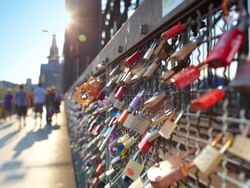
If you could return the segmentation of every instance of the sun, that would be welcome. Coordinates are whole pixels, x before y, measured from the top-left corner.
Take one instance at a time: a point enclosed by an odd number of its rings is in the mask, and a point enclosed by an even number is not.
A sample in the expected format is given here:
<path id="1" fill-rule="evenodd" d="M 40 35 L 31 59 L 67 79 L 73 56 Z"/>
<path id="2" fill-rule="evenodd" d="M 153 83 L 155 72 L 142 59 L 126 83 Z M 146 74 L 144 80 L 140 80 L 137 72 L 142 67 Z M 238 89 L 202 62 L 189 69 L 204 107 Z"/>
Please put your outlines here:
<path id="1" fill-rule="evenodd" d="M 64 26 L 66 30 L 73 22 L 73 17 L 71 12 L 66 10 L 65 11 L 65 16 L 63 22 L 64 20 Z"/>

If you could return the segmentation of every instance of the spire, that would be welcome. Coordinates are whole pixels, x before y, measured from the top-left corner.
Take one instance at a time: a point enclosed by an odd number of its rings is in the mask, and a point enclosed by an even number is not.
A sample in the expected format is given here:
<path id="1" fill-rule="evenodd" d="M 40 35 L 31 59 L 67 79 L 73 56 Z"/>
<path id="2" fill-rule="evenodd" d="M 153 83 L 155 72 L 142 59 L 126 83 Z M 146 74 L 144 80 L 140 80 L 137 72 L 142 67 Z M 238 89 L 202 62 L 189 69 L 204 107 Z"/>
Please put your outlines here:
<path id="1" fill-rule="evenodd" d="M 59 63 L 58 48 L 56 42 L 56 35 L 54 34 L 51 36 L 53 37 L 52 40 L 52 44 L 50 50 L 50 55 L 48 57 L 49 62 L 47 63 Z"/>

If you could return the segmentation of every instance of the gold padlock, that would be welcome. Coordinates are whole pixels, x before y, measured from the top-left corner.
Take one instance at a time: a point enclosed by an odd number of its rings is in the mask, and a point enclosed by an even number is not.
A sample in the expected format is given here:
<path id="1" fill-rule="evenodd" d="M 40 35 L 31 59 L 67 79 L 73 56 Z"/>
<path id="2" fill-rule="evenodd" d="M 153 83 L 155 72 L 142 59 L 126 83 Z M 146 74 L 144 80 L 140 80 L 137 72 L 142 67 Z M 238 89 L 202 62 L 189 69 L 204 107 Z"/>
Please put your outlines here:
<path id="1" fill-rule="evenodd" d="M 130 84 L 132 77 L 132 73 L 133 72 L 129 71 L 124 78 L 123 81 L 124 84 Z"/>
<path id="2" fill-rule="evenodd" d="M 120 144 L 121 144 L 127 141 L 129 138 L 130 137 L 129 134 L 126 134 L 124 135 L 119 138 L 118 137 L 117 143 Z"/>
<path id="3" fill-rule="evenodd" d="M 250 121 L 246 126 L 244 130 L 243 129 L 242 134 L 236 135 L 236 136 L 232 145 L 230 149 L 229 148 L 229 152 L 249 162 L 250 162 L 250 139 L 247 137 L 250 132 Z"/>
<path id="4" fill-rule="evenodd" d="M 148 99 L 148 100 L 144 102 L 144 107 L 147 108 L 152 108 L 158 104 L 160 102 L 166 97 L 166 93 L 164 92 L 160 92 L 162 93 L 157 93 L 152 97 Z"/>
<path id="5" fill-rule="evenodd" d="M 131 137 L 123 143 L 124 147 L 128 149 L 134 145 L 136 143 L 137 139 L 133 136 Z"/>
<path id="6" fill-rule="evenodd" d="M 163 125 L 161 127 L 159 131 L 159 133 L 163 138 L 168 139 L 169 139 L 177 126 L 177 124 L 181 118 L 184 112 L 183 110 L 181 111 L 180 112 L 173 123 L 171 120 L 172 119 L 167 119 Z M 175 113 L 173 113 L 173 116 L 177 114 Z"/>
<path id="7" fill-rule="evenodd" d="M 195 166 L 199 169 L 204 176 L 208 176 L 216 170 L 219 164 L 223 158 L 224 156 L 225 151 L 229 148 L 233 141 L 233 136 L 231 133 L 227 133 L 226 136 L 226 140 L 222 148 L 219 151 L 216 147 L 217 144 L 222 141 L 223 135 L 221 132 L 219 135 L 218 133 L 212 142 L 212 143 L 206 146 L 201 152 L 194 160 L 193 162 Z"/>
<path id="8" fill-rule="evenodd" d="M 143 68 L 142 66 L 140 70 L 138 70 L 138 72 L 134 74 L 131 80 L 131 83 L 133 83 L 141 79 L 141 78 L 145 72 L 147 68 L 145 67 L 147 66 L 143 66 Z"/>
<path id="9" fill-rule="evenodd" d="M 162 60 L 164 60 L 168 58 L 172 51 L 172 50 L 171 46 L 166 42 L 168 41 L 162 40 L 161 40 L 159 44 L 155 49 L 153 54 L 159 59 Z"/>
<path id="10" fill-rule="evenodd" d="M 162 123 L 168 119 L 169 120 L 171 120 L 175 115 L 175 111 L 173 109 L 169 109 L 167 110 L 162 114 L 159 116 L 157 116 L 151 119 L 153 123 L 153 124 L 158 125 Z"/>
<path id="11" fill-rule="evenodd" d="M 197 46 L 197 44 L 192 42 L 185 44 L 180 50 L 172 54 L 170 57 L 171 60 L 180 61 L 184 60 Z"/>

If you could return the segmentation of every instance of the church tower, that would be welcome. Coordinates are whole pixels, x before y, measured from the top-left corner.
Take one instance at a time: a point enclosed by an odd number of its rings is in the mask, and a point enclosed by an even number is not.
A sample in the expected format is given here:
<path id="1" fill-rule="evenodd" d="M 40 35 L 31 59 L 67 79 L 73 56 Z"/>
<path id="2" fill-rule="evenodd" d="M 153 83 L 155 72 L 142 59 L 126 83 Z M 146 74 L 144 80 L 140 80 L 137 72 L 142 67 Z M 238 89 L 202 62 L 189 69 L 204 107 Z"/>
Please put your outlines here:
<path id="1" fill-rule="evenodd" d="M 56 36 L 57 35 L 53 34 L 52 39 L 52 44 L 50 48 L 50 53 L 48 57 L 48 63 L 46 64 L 41 64 L 40 71 L 39 82 L 41 82 L 45 88 L 53 86 L 58 92 L 61 92 L 62 90 L 62 80 L 63 64 L 59 62 L 58 48 L 56 42 Z"/>
<path id="2" fill-rule="evenodd" d="M 50 53 L 48 57 L 48 62 L 49 64 L 54 63 L 59 63 L 58 46 L 57 48 L 56 40 L 56 36 L 57 35 L 53 34 L 52 43 L 50 50 Z"/>

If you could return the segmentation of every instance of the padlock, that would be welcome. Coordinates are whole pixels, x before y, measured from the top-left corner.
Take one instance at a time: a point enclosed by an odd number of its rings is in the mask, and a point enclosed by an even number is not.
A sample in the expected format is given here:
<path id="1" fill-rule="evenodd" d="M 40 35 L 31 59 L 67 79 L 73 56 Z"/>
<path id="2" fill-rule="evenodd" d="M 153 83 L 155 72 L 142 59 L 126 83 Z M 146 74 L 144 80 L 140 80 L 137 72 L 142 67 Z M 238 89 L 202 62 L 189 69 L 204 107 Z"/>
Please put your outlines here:
<path id="1" fill-rule="evenodd" d="M 115 98 L 119 100 L 121 100 L 123 97 L 126 91 L 126 88 L 124 86 L 120 86 L 120 87 L 117 91 L 115 95 Z"/>
<path id="2" fill-rule="evenodd" d="M 110 78 L 110 79 L 105 86 L 108 88 L 112 87 L 113 85 L 114 87 L 114 83 L 115 84 L 119 77 L 119 75 L 114 75 L 114 76 Z"/>
<path id="3" fill-rule="evenodd" d="M 103 100 L 105 98 L 106 92 L 105 90 L 107 89 L 105 88 L 101 89 L 97 94 L 96 99 L 99 100 Z"/>
<path id="4" fill-rule="evenodd" d="M 136 74 L 135 73 L 131 79 L 131 83 L 135 83 L 136 81 L 140 80 L 147 69 L 147 67 L 145 64 L 143 67 L 142 66 L 140 70 L 138 70 L 138 71 Z"/>
<path id="5" fill-rule="evenodd" d="M 116 151 L 117 157 L 112 160 L 111 163 L 112 164 L 113 162 L 113 164 L 122 159 L 125 157 L 126 157 L 126 155 L 130 148 L 131 147 L 136 143 L 136 138 L 132 136 L 133 137 L 131 137 L 126 140 L 121 141 L 123 142 L 118 142 L 114 145 L 112 146 L 116 146 L 117 144 Z M 119 143 L 121 144 L 118 144 Z"/>
<path id="6" fill-rule="evenodd" d="M 148 61 L 152 56 L 154 52 L 154 49 L 157 43 L 155 42 L 151 44 L 151 45 L 146 52 L 143 57 L 143 59 Z"/>
<path id="7" fill-rule="evenodd" d="M 143 94 L 144 92 L 144 90 L 143 90 L 139 92 L 133 99 L 129 105 L 129 108 L 127 108 L 131 111 L 132 111 L 136 110 L 141 103 Z"/>
<path id="8" fill-rule="evenodd" d="M 180 120 L 183 115 L 184 111 L 182 110 L 181 110 L 174 122 L 170 121 L 170 119 L 167 119 L 163 125 L 161 127 L 159 131 L 159 134 L 166 139 L 169 139 L 177 126 L 177 124 Z"/>
<path id="9" fill-rule="evenodd" d="M 132 114 L 129 114 L 126 120 L 123 125 L 123 126 L 128 128 L 138 133 L 139 134 L 144 135 L 148 129 L 151 123 L 152 122 L 146 119 L 141 116 Z"/>
<path id="10" fill-rule="evenodd" d="M 179 63 L 177 66 L 176 66 L 170 70 L 168 70 L 162 73 L 163 74 L 159 77 L 160 81 L 164 82 L 165 83 L 169 83 L 169 79 L 173 76 L 178 72 L 182 70 L 183 68 L 187 67 L 187 64 L 184 62 Z"/>
<path id="11" fill-rule="evenodd" d="M 96 135 L 100 134 L 101 130 L 105 127 L 104 126 L 103 124 L 98 124 L 95 129 L 95 135 Z"/>
<path id="12" fill-rule="evenodd" d="M 147 174 L 147 176 L 151 184 L 154 188 L 164 188 L 184 178 L 188 175 L 189 170 L 193 167 L 193 163 L 184 163 L 183 159 L 179 156 L 170 156 L 165 160 L 155 164 L 155 165 L 148 169 Z"/>
<path id="13" fill-rule="evenodd" d="M 96 155 L 91 156 L 90 160 L 97 166 L 98 165 L 102 162 L 100 158 L 100 155 L 99 157 L 96 153 Z"/>
<path id="14" fill-rule="evenodd" d="M 152 108 L 158 104 L 166 97 L 166 93 L 164 92 L 158 93 L 158 92 L 153 95 L 155 96 L 153 96 L 146 101 L 144 103 L 144 107 L 147 108 Z"/>
<path id="15" fill-rule="evenodd" d="M 249 75 L 250 69 L 250 56 L 248 56 L 245 61 L 241 64 L 240 64 L 238 69 L 237 72 L 235 79 L 230 82 L 229 86 L 237 91 L 238 91 L 242 93 L 250 93 L 250 73 Z"/>
<path id="16" fill-rule="evenodd" d="M 129 114 L 129 111 L 128 110 L 124 110 L 120 117 L 119 116 L 118 122 L 121 124 L 123 124 L 126 120 Z"/>
<path id="17" fill-rule="evenodd" d="M 220 89 L 212 89 L 214 90 L 210 90 L 204 94 L 197 98 L 191 101 L 191 108 L 195 110 L 207 110 L 214 105 L 220 101 L 224 98 L 225 94 L 224 90 Z"/>
<path id="18" fill-rule="evenodd" d="M 183 69 L 172 77 L 171 80 L 172 84 L 173 82 L 177 88 L 182 89 L 186 87 L 192 83 L 192 82 L 200 77 L 200 70 L 205 68 L 207 65 L 206 63 L 202 63 L 196 67 L 192 65 L 188 67 Z"/>
<path id="19" fill-rule="evenodd" d="M 169 119 L 171 120 L 175 114 L 175 111 L 172 109 L 166 109 L 168 110 L 164 111 L 164 113 L 159 115 L 159 114 L 153 117 L 151 120 L 152 121 L 154 125 L 158 125 L 162 123 L 164 121 L 168 119 Z"/>
<path id="20" fill-rule="evenodd" d="M 148 153 L 150 150 L 155 140 L 159 137 L 160 137 L 159 130 L 156 129 L 150 132 L 147 132 L 145 136 L 142 139 L 138 145 L 139 150 L 143 153 Z"/>
<path id="21" fill-rule="evenodd" d="M 130 70 L 127 74 L 126 72 L 126 76 L 122 79 L 120 83 L 125 84 L 130 84 L 132 77 L 132 73 Z"/>
<path id="22" fill-rule="evenodd" d="M 250 162 L 250 138 L 246 137 L 249 135 L 250 131 L 250 123 L 248 122 L 246 126 L 242 132 L 242 134 L 237 134 L 232 145 L 229 150 L 229 152 L 249 162 Z"/>
<path id="23" fill-rule="evenodd" d="M 143 162 L 144 163 L 140 163 L 136 161 L 140 154 L 140 150 L 137 150 L 139 151 L 135 152 L 132 158 L 130 158 L 126 166 L 123 171 L 123 175 L 124 173 L 123 179 L 128 178 L 129 178 L 135 181 L 140 175 L 144 168 L 145 162 L 146 164 L 147 159 L 145 156 L 145 158 Z"/>
<path id="24" fill-rule="evenodd" d="M 133 136 L 131 137 L 123 143 L 124 147 L 128 149 L 132 147 L 136 142 L 138 140 Z"/>
<path id="25" fill-rule="evenodd" d="M 128 140 L 130 136 L 128 135 L 130 134 L 125 133 L 127 134 L 125 134 L 118 138 L 117 143 L 120 144 L 121 144 Z"/>
<path id="26" fill-rule="evenodd" d="M 173 53 L 170 57 L 171 60 L 178 61 L 183 61 L 187 56 L 191 54 L 194 49 L 198 46 L 198 44 L 194 42 L 190 42 L 190 43 L 185 44 L 180 50 Z"/>
<path id="27" fill-rule="evenodd" d="M 117 156 L 113 158 L 110 162 L 110 165 L 113 167 L 115 167 L 119 165 L 120 164 L 117 164 L 119 161 L 125 158 L 125 156 L 123 156 L 117 155 Z"/>
<path id="28" fill-rule="evenodd" d="M 129 65 L 127 66 L 132 66 L 133 65 L 140 59 L 142 55 L 141 51 L 136 51 L 136 52 L 126 59 L 125 64 Z"/>
<path id="29" fill-rule="evenodd" d="M 105 179 L 105 177 L 110 176 L 116 171 L 116 169 L 112 167 L 111 168 L 104 172 L 100 175 L 99 174 L 98 178 L 100 181 L 104 181 Z"/>
<path id="30" fill-rule="evenodd" d="M 96 171 L 96 175 L 98 176 L 102 173 L 104 172 L 105 168 L 106 161 L 104 160 L 97 166 Z"/>
<path id="31" fill-rule="evenodd" d="M 156 58 L 160 60 L 164 60 L 168 58 L 172 52 L 173 50 L 171 46 L 164 40 L 161 40 L 157 47 L 155 48 L 154 53 L 153 53 Z"/>
<path id="32" fill-rule="evenodd" d="M 112 117 L 109 122 L 108 125 L 110 127 L 112 127 L 116 119 L 116 117 Z"/>
<path id="33" fill-rule="evenodd" d="M 231 133 L 228 133 L 226 134 L 227 138 L 224 145 L 223 146 L 220 150 L 218 150 L 214 147 L 222 140 L 223 136 L 223 135 L 221 132 L 219 135 L 218 133 L 212 142 L 212 143 L 206 146 L 201 152 L 194 160 L 193 162 L 195 166 L 199 169 L 204 176 L 208 176 L 216 170 L 219 164 L 223 158 L 224 156 L 224 152 L 229 148 L 233 141 L 233 137 Z"/>
<path id="34" fill-rule="evenodd" d="M 120 67 L 120 64 L 117 65 L 110 71 L 109 76 L 111 77 L 115 75 L 118 71 Z"/>
<path id="35" fill-rule="evenodd" d="M 157 69 L 160 65 L 159 63 L 159 59 L 155 58 L 152 63 L 152 64 L 149 65 L 144 73 L 142 77 L 146 79 L 150 79 L 151 78 L 153 74 Z"/>
<path id="36" fill-rule="evenodd" d="M 113 106 L 114 108 L 122 111 L 123 109 L 124 103 L 120 100 L 116 99 L 114 102 Z"/>
<path id="37" fill-rule="evenodd" d="M 144 188 L 144 184 L 145 186 L 148 182 L 149 181 L 143 182 L 143 178 L 147 175 L 147 171 L 146 171 L 140 176 L 132 183 L 130 185 L 128 188 Z"/>
<path id="38" fill-rule="evenodd" d="M 116 124 L 113 124 L 112 127 L 108 127 L 110 128 L 106 131 L 105 135 L 106 133 L 105 138 L 98 149 L 100 149 L 98 150 L 102 152 L 106 146 L 109 139 L 112 133 L 115 129 L 116 128 Z"/>
<path id="39" fill-rule="evenodd" d="M 161 34 L 161 39 L 164 40 L 168 40 L 170 38 L 174 37 L 183 32 L 184 32 L 187 26 L 188 25 L 180 24 L 180 23 L 172 27 L 166 31 Z"/>
<path id="40" fill-rule="evenodd" d="M 123 157 L 127 154 L 128 150 L 129 149 L 125 147 L 123 143 L 122 143 L 119 145 L 118 146 L 116 151 L 117 155 L 118 155 L 122 157 Z"/>
<path id="41" fill-rule="evenodd" d="M 248 24 L 249 20 L 247 16 L 239 21 L 239 24 L 235 27 L 231 29 L 227 32 L 222 34 L 222 35 L 215 46 L 214 47 L 209 53 L 207 58 L 206 61 L 209 65 L 211 67 L 217 68 L 218 67 L 224 67 L 230 65 L 234 57 L 239 51 L 243 46 L 246 41 L 247 33 L 246 31 L 248 27 Z"/>

